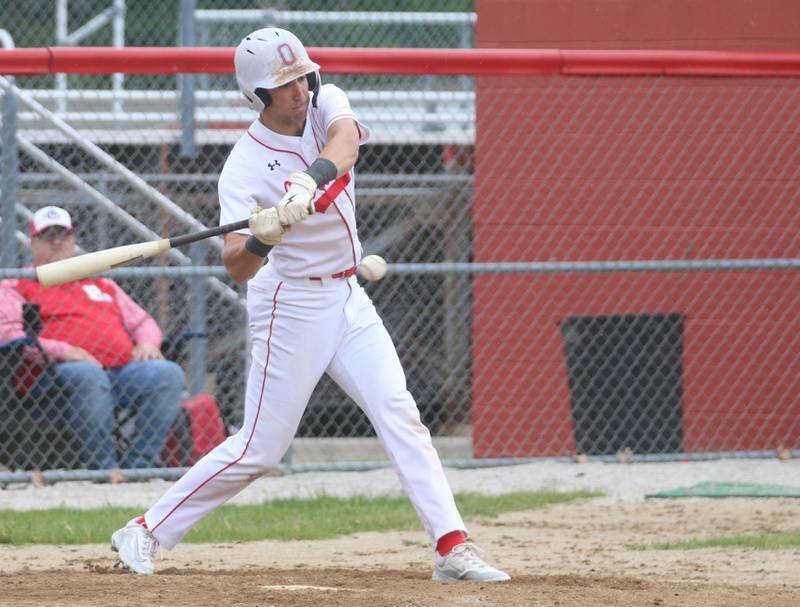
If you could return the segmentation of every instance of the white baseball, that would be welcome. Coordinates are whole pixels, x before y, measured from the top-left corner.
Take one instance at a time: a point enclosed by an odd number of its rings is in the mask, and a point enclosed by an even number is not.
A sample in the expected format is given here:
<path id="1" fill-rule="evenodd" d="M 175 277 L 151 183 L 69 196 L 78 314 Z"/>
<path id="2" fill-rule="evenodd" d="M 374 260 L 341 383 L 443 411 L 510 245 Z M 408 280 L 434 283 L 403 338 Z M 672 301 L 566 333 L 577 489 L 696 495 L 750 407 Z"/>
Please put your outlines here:
<path id="1" fill-rule="evenodd" d="M 377 255 L 368 255 L 362 259 L 358 267 L 358 274 L 368 281 L 377 281 L 381 279 L 385 276 L 387 268 L 387 263 L 383 258 Z"/>

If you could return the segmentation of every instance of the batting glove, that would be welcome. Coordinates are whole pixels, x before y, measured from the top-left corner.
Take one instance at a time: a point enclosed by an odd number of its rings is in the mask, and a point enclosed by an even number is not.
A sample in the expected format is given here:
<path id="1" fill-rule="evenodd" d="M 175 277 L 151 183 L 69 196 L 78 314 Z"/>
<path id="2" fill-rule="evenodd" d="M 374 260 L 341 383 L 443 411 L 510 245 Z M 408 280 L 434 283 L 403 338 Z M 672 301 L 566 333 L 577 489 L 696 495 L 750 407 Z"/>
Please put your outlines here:
<path id="1" fill-rule="evenodd" d="M 278 204 L 278 208 L 283 211 L 281 219 L 287 221 L 287 225 L 291 225 L 298 222 L 306 219 L 309 215 L 314 213 L 313 198 L 317 187 L 317 183 L 308 173 L 301 171 L 295 171 L 290 175 L 288 180 L 290 185 L 285 195 Z"/>
<path id="2" fill-rule="evenodd" d="M 283 235 L 289 229 L 289 225 L 282 225 L 279 212 L 276 208 L 263 209 L 257 205 L 252 208 L 249 220 L 249 228 L 252 233 L 258 240 L 264 244 L 272 246 L 280 243 Z"/>

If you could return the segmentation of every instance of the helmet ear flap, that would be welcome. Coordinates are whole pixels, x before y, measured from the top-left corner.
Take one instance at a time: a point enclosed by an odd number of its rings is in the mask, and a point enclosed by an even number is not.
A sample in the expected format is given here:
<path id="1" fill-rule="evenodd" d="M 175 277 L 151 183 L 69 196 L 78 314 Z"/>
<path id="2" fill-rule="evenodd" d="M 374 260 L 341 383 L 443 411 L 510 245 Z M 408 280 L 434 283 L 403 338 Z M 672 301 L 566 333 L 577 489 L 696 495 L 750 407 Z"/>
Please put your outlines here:
<path id="1" fill-rule="evenodd" d="M 308 74 L 307 75 L 308 84 L 309 90 L 313 95 L 312 101 L 312 105 L 315 109 L 317 106 L 317 100 L 320 89 L 321 84 L 321 80 L 320 76 L 319 71 L 315 71 Z"/>
<path id="2" fill-rule="evenodd" d="M 271 98 L 266 88 L 257 88 L 254 92 L 255 96 L 262 102 L 265 108 L 269 107 L 271 103 Z"/>

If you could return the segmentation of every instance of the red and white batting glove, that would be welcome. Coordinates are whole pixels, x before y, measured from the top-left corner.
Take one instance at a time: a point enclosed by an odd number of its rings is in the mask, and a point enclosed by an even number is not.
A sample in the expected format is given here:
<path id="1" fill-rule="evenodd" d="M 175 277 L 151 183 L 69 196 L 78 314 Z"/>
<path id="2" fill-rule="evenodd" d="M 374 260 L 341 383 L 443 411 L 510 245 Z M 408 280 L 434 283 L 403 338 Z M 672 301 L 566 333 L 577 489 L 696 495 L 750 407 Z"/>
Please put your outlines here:
<path id="1" fill-rule="evenodd" d="M 288 222 L 284 225 L 291 225 L 306 219 L 310 215 L 314 213 L 313 199 L 317 188 L 317 183 L 308 173 L 301 171 L 295 171 L 290 175 L 288 180 L 290 185 L 285 195 L 278 204 L 278 208 L 282 211 L 280 220 Z"/>

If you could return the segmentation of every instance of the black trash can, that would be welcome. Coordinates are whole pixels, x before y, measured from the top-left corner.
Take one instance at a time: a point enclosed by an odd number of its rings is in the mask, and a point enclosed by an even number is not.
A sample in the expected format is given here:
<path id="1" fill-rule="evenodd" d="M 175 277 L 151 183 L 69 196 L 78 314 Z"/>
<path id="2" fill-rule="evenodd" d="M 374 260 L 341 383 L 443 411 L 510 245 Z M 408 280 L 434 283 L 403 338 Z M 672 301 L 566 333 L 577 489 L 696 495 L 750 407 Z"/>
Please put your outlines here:
<path id="1" fill-rule="evenodd" d="M 639 455 L 682 452 L 682 383 L 683 315 L 677 313 L 576 316 L 565 318 L 560 325 L 567 367 L 576 452 L 589 455 L 615 454 L 628 448 Z"/>

